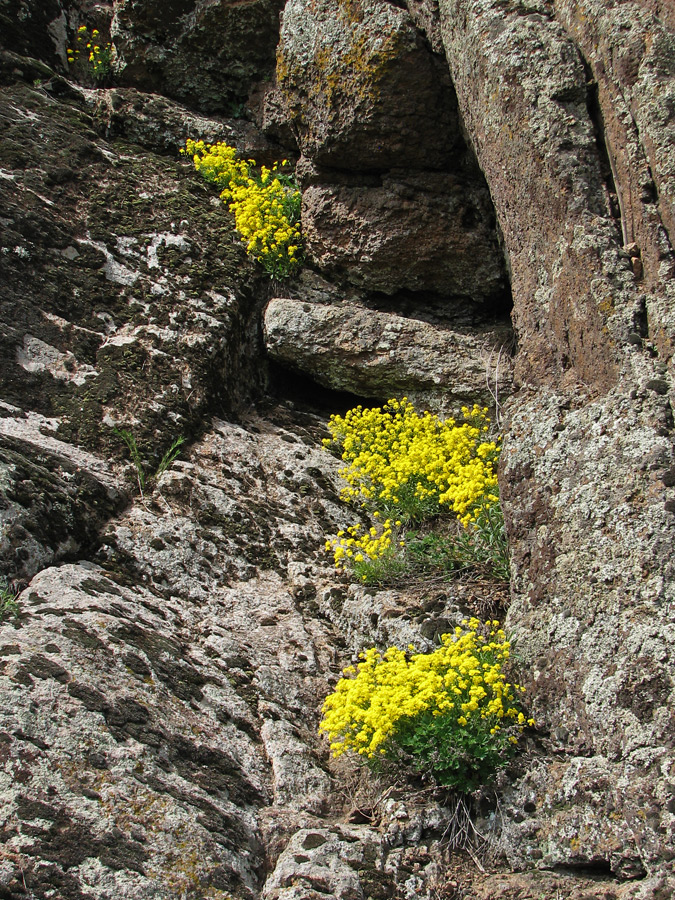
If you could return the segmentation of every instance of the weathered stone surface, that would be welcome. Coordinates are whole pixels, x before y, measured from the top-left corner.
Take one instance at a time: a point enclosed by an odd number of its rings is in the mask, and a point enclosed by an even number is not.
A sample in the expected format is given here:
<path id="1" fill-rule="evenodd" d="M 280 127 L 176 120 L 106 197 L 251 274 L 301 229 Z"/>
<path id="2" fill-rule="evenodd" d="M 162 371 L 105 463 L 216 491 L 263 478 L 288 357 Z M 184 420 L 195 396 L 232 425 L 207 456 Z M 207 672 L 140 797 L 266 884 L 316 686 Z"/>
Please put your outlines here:
<path id="1" fill-rule="evenodd" d="M 122 488 L 122 479 L 114 475 L 106 461 L 50 436 L 57 423 L 0 403 L 0 567 L 5 578 L 27 581 L 40 570 L 56 562 L 88 554 L 97 543 L 98 531 L 110 516 L 119 509 L 128 498 Z"/>
<path id="2" fill-rule="evenodd" d="M 462 149 L 452 93 L 445 66 L 429 50 L 407 11 L 382 0 L 318 0 L 291 0 L 284 7 L 277 64 L 277 78 L 301 151 L 320 165 L 362 171 L 387 169 L 392 167 L 441 168 L 452 158 L 453 150 Z"/>
<path id="3" fill-rule="evenodd" d="M 646 879 L 637 886 L 633 884 L 621 885 L 599 873 L 594 877 L 589 873 L 588 877 L 563 873 L 537 872 L 539 873 L 506 873 L 475 879 L 471 885 L 472 897 L 476 900 L 527 900 L 538 898 L 558 898 L 566 900 L 596 900 L 601 897 L 606 900 L 659 900 L 668 896 L 670 889 L 662 878 Z"/>
<path id="4" fill-rule="evenodd" d="M 58 420 L 58 437 L 119 455 L 123 447 L 110 426 L 130 427 L 150 467 L 155 466 L 172 440 L 197 428 L 202 412 L 213 403 L 224 409 L 233 402 L 239 385 L 261 383 L 259 367 L 244 373 L 251 355 L 246 347 L 256 346 L 258 309 L 250 297 L 256 277 L 238 243 L 228 212 L 189 167 L 124 144 L 100 139 L 83 104 L 55 100 L 45 89 L 20 82 L 2 88 L 0 112 L 4 138 L 0 152 L 0 195 L 3 208 L 0 266 L 2 273 L 0 363 L 5 401 Z"/>
<path id="5" fill-rule="evenodd" d="M 326 275 L 366 290 L 392 294 L 406 290 L 432 292 L 508 306 L 508 281 L 491 202 L 484 180 L 465 144 L 455 110 L 455 97 L 444 66 L 430 48 L 406 10 L 380 0 L 349 3 L 327 0 L 317 3 L 292 0 L 285 6 L 276 73 L 277 88 L 270 92 L 263 121 L 270 134 L 284 134 L 278 107 L 283 104 L 303 155 L 297 168 L 303 191 L 302 222 L 308 259 Z M 432 28 L 433 13 L 420 6 L 417 11 L 439 40 L 440 30 Z"/>
<path id="6" fill-rule="evenodd" d="M 171 3 L 140 0 L 115 0 L 111 32 L 119 59 L 117 77 L 122 83 L 146 91 L 161 92 L 204 112 L 232 111 L 245 101 L 254 83 L 271 75 L 274 69 L 276 47 L 279 34 L 279 13 L 283 5 L 282 0 L 247 0 L 243 3 L 232 0 L 175 0 Z"/>
<path id="7" fill-rule="evenodd" d="M 313 564 L 322 568 L 331 562 L 323 547 L 326 535 L 349 515 L 339 502 L 335 488 L 324 472 L 334 462 L 317 443 L 324 433 L 318 421 L 312 418 L 304 428 L 301 417 L 281 415 L 280 421 L 254 418 L 247 424 L 237 425 L 216 420 L 213 430 L 191 453 L 189 461 L 179 461 L 161 477 L 159 503 L 166 501 L 169 514 L 166 535 L 157 529 L 156 512 L 139 503 L 130 511 L 126 522 L 106 530 L 101 551 L 114 567 L 116 558 L 137 568 L 140 577 L 164 591 L 168 571 L 173 589 L 196 603 L 206 600 L 213 587 L 248 582 L 260 570 L 276 572 L 280 578 L 290 577 L 289 566 L 302 558 L 308 567 L 306 575 L 310 578 Z M 182 506 L 185 510 L 182 519 L 177 512 Z"/>
<path id="8" fill-rule="evenodd" d="M 369 829 L 352 826 L 338 830 L 303 830 L 294 835 L 278 861 L 275 871 L 267 881 L 263 895 L 266 900 L 314 900 L 328 896 L 345 900 L 351 897 L 363 896 L 360 873 L 367 866 L 366 855 L 377 858 L 381 851 L 379 842 Z"/>
<path id="9" fill-rule="evenodd" d="M 637 263 L 636 269 L 645 289 L 646 324 L 651 338 L 665 356 L 672 355 L 675 337 L 675 265 L 672 246 L 675 234 L 675 14 L 671 5 L 637 2 L 614 5 L 585 0 L 578 3 L 556 2 L 557 17 L 579 47 L 596 83 L 597 96 L 590 96 L 591 112 L 595 104 L 609 163 L 624 245 Z"/>
<path id="10" fill-rule="evenodd" d="M 541 866 L 603 864 L 620 878 L 655 873 L 672 852 L 672 818 L 668 800 L 673 759 L 673 647 L 670 627 L 663 630 L 662 623 L 672 621 L 674 572 L 670 547 L 675 523 L 668 504 L 672 488 L 666 488 L 675 458 L 670 432 L 671 410 L 662 397 L 647 389 L 636 399 L 616 393 L 577 409 L 569 409 L 569 398 L 543 395 L 514 410 L 502 485 L 512 538 L 515 597 L 509 613 L 510 625 L 521 647 L 526 686 L 533 700 L 535 718 L 551 737 L 551 751 L 567 755 L 553 770 L 534 766 L 512 796 L 507 818 L 516 815 L 507 828 L 510 859 L 541 860 Z M 518 825 L 525 802 L 531 803 L 532 815 Z M 529 501 L 518 504 L 525 491 Z"/>
<path id="11" fill-rule="evenodd" d="M 268 126 L 288 143 L 288 114 L 300 140 L 310 254 L 334 285 L 306 276 L 291 291 L 302 300 L 359 300 L 366 329 L 382 319 L 435 326 L 435 335 L 496 320 L 491 197 L 513 277 L 520 393 L 510 401 L 501 480 L 513 555 L 513 600 L 508 619 L 539 732 L 499 782 L 500 800 L 476 824 L 518 872 L 475 876 L 466 858 L 451 858 L 446 839 L 453 808 L 401 786 L 389 799 L 328 759 L 315 731 L 321 699 L 356 652 L 372 642 L 429 647 L 466 612 L 501 616 L 502 598 L 475 584 L 380 591 L 350 584 L 332 569 L 322 541 L 354 517 L 336 498 L 334 462 L 318 449 L 322 421 L 288 404 L 242 415 L 266 378 L 258 316 L 271 294 L 246 261 L 222 208 L 186 165 L 142 151 L 128 140 L 171 153 L 184 134 L 228 135 L 248 151 L 256 133 L 126 89 L 83 93 L 48 68 L 69 32 L 40 32 L 64 17 L 49 0 L 0 4 L 1 39 L 14 45 L 0 57 L 1 322 L 3 524 L 13 531 L 1 562 L 24 578 L 46 564 L 19 598 L 20 616 L 0 625 L 0 895 L 71 900 L 294 897 L 537 898 L 664 900 L 674 894 L 673 618 L 675 473 L 672 403 L 672 9 L 666 2 L 440 0 L 442 32 L 462 115 L 437 55 L 434 3 L 323 2 L 287 6 L 276 100 L 286 91 L 289 105 Z M 278 5 L 117 3 L 116 33 L 131 84 L 156 87 L 203 111 L 243 101 L 253 80 L 270 71 Z M 106 457 L 123 455 L 108 426 L 113 422 L 133 426 L 150 472 L 170 440 L 182 432 L 195 441 L 142 499 L 119 512 L 121 473 Z M 471 201 L 484 218 L 435 231 L 445 201 L 461 214 Z M 222 41 L 224 33 L 264 21 L 262 40 Z M 461 128 L 465 127 L 487 180 L 481 195 Z M 470 182 L 464 196 L 432 197 L 434 184 Z M 68 28 L 78 24 L 87 4 L 69 6 Z M 460 297 L 474 299 L 461 318 Z"/>
<path id="12" fill-rule="evenodd" d="M 405 0 L 405 5 L 417 27 L 424 35 L 428 41 L 434 53 L 443 55 L 444 51 L 443 47 L 440 23 L 440 15 L 438 4 L 432 0 Z"/>
<path id="13" fill-rule="evenodd" d="M 263 900 L 317 900 L 328 897 L 332 900 L 349 900 L 353 898 L 432 897 L 451 886 L 445 871 L 450 855 L 448 844 L 444 839 L 453 824 L 453 811 L 428 796 L 424 801 L 418 796 L 408 803 L 392 798 L 378 800 L 369 812 L 378 828 L 340 823 L 329 827 L 308 827 L 298 830 L 291 838 L 266 882 L 262 895 Z"/>
<path id="14" fill-rule="evenodd" d="M 381 801 L 382 786 L 355 789 L 350 801 L 360 803 L 379 827 L 332 825 L 350 799 L 326 768 L 324 747 L 316 733 L 320 701 L 355 650 L 374 638 L 373 606 L 381 601 L 370 593 L 353 594 L 346 609 L 320 600 L 333 582 L 322 539 L 349 517 L 330 488 L 337 463 L 320 447 L 321 420 L 283 406 L 237 425 L 218 421 L 184 460 L 164 474 L 152 494 L 109 523 L 95 564 L 83 563 L 42 570 L 18 599 L 20 619 L 0 625 L 0 758 L 1 832 L 5 854 L 4 883 L 14 893 L 24 881 L 38 898 L 56 885 L 64 896 L 176 897 L 274 896 L 294 867 L 304 889 L 321 875 L 325 896 L 339 896 L 350 858 L 361 862 L 349 881 L 374 897 L 410 881 L 426 897 L 436 883 L 450 811 L 440 803 Z M 359 620 L 346 647 L 331 620 L 346 621 Z M 408 621 L 398 640 L 421 640 L 420 628 Z M 457 620 L 456 598 L 447 598 L 451 618 Z M 301 843 L 306 860 L 291 853 Z"/>
<path id="15" fill-rule="evenodd" d="M 61 0 L 43 0 L 37 3 L 28 3 L 23 0 L 1 0 L 0 5 L 0 32 L 2 45 L 16 53 L 37 58 L 51 65 L 60 64 L 64 69 L 67 63 L 65 50 L 67 21 L 65 7 Z"/>
<path id="16" fill-rule="evenodd" d="M 86 563 L 42 571 L 19 599 L 21 619 L 0 627 L 2 688 L 0 704 L 6 763 L 1 775 L 3 842 L 19 884 L 22 876 L 37 895 L 60 883 L 98 897 L 111 890 L 124 897 L 226 896 L 257 897 L 267 860 L 256 821 L 262 806 L 318 811 L 329 807 L 329 776 L 318 766 L 317 697 L 326 693 L 325 674 L 335 667 L 329 626 L 300 611 L 282 575 L 294 561 L 299 578 L 312 575 L 311 555 L 328 564 L 322 543 L 331 509 L 341 511 L 314 486 L 318 460 L 332 461 L 316 442 L 317 422 L 289 417 L 293 432 L 256 418 L 245 428 L 219 423 L 187 460 L 164 475 L 154 495 L 109 526 L 99 557 L 105 568 Z M 240 569 L 242 580 L 228 586 L 229 574 Z M 293 465 L 296 477 L 281 474 Z"/>
<path id="17" fill-rule="evenodd" d="M 514 866 L 594 867 L 623 880 L 654 876 L 642 887 L 626 887 L 623 896 L 655 896 L 672 892 L 673 818 L 667 798 L 673 769 L 672 720 L 674 650 L 670 638 L 674 602 L 671 548 L 675 529 L 669 476 L 674 460 L 669 350 L 645 321 L 645 304 L 666 308 L 669 285 L 644 293 L 623 241 L 620 217 L 614 217 L 601 140 L 597 141 L 585 59 L 553 11 L 569 19 L 571 4 L 533 4 L 527 17 L 518 8 L 485 0 L 441 0 L 443 36 L 464 120 L 490 187 L 510 263 L 518 348 L 515 377 L 527 386 L 511 404 L 500 482 L 513 555 L 514 597 L 507 622 L 517 637 L 525 684 L 555 765 L 533 763 L 506 800 L 504 843 Z M 604 31 L 616 54 L 622 53 L 615 34 Z M 616 27 L 618 12 L 610 13 L 601 27 Z M 661 245 L 662 261 L 673 259 L 669 247 Z M 589 42 L 599 23 L 590 24 Z"/>
<path id="18" fill-rule="evenodd" d="M 494 403 L 494 393 L 503 396 L 510 391 L 511 359 L 503 346 L 511 338 L 508 329 L 466 333 L 444 330 L 424 322 L 356 307 L 314 304 L 297 300 L 277 298 L 269 302 L 264 315 L 264 334 L 267 351 L 273 359 L 307 373 L 324 386 L 366 397 L 386 399 L 404 394 L 438 404 Z"/>
<path id="19" fill-rule="evenodd" d="M 417 585 L 409 579 L 402 579 L 402 585 L 397 589 L 377 589 L 359 584 L 336 584 L 325 587 L 317 596 L 319 613 L 331 622 L 356 655 L 362 647 L 377 645 L 383 647 L 395 646 L 407 647 L 411 644 L 426 652 L 437 647 L 441 635 L 453 630 L 469 612 L 482 618 L 502 617 L 508 605 L 508 590 L 485 582 L 467 580 L 431 586 L 422 580 Z"/>
<path id="20" fill-rule="evenodd" d="M 517 371 L 520 381 L 559 381 L 570 369 L 569 379 L 580 378 L 601 389 L 617 379 L 618 341 L 625 341 L 640 311 L 640 299 L 627 259 L 621 259 L 617 228 L 609 208 L 592 124 L 586 105 L 586 77 L 580 53 L 541 3 L 528 17 L 496 2 L 465 3 L 460 0 L 444 0 L 441 6 L 444 39 L 464 119 L 491 191 L 510 263 L 513 294 L 519 298 L 513 313 L 520 343 Z M 623 302 L 614 299 L 623 291 Z"/>
<path id="21" fill-rule="evenodd" d="M 202 139 L 209 143 L 221 141 L 237 147 L 241 154 L 268 165 L 286 154 L 279 146 L 266 139 L 257 127 L 244 118 L 217 118 L 204 116 L 159 94 L 150 94 L 130 88 L 112 88 L 89 93 L 87 98 L 92 106 L 95 126 L 107 139 L 121 137 L 155 151 L 175 154 L 184 147 L 187 138 Z"/>
<path id="22" fill-rule="evenodd" d="M 331 173 L 326 173 L 303 190 L 302 222 L 307 254 L 324 274 L 341 277 L 361 289 L 392 294 L 403 290 L 435 292 L 466 304 L 485 302 L 504 305 L 508 291 L 503 258 L 496 236 L 492 206 L 482 178 L 469 171 L 451 173 L 407 172 L 398 169 L 368 183 L 330 183 Z"/>
<path id="23" fill-rule="evenodd" d="M 0 826 L 5 857 L 13 867 L 10 891 L 24 884 L 38 897 L 56 888 L 63 897 L 101 897 L 110 892 L 123 897 L 169 897 L 201 888 L 223 896 L 236 885 L 240 896 L 254 896 L 263 857 L 255 822 L 254 807 L 269 798 L 269 779 L 253 739 L 232 720 L 245 724 L 251 713 L 228 679 L 226 666 L 184 645 L 180 607 L 141 588 L 120 588 L 97 566 L 78 565 L 43 571 L 20 599 L 22 617 L 17 627 L 1 626 L 3 767 L 0 782 L 3 802 Z"/>

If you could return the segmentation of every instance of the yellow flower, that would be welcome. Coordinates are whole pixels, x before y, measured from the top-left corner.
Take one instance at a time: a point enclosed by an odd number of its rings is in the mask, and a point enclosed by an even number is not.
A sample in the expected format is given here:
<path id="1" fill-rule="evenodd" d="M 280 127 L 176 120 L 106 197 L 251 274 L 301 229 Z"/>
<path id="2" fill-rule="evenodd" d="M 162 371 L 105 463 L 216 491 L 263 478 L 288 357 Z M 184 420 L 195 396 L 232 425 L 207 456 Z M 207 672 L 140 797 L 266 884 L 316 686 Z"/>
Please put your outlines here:
<path id="1" fill-rule="evenodd" d="M 430 735 L 429 758 L 437 766 L 444 753 L 453 754 L 453 745 L 471 747 L 480 744 L 493 765 L 498 765 L 510 746 L 516 743 L 525 723 L 524 715 L 518 710 L 498 661 L 478 655 L 478 649 L 485 640 L 486 627 L 479 623 L 475 628 L 460 628 L 459 632 L 443 635 L 440 647 L 431 653 L 415 653 L 412 644 L 404 651 L 392 646 L 382 655 L 373 647 L 361 653 L 358 665 L 346 668 L 334 691 L 324 702 L 320 730 L 328 734 L 332 753 L 336 756 L 349 749 L 371 760 L 375 755 L 391 755 L 392 747 L 399 743 L 414 755 L 422 753 L 426 734 Z M 435 727 L 443 728 L 444 743 L 438 744 Z M 464 672 L 471 673 L 471 682 L 461 677 Z M 406 743 L 411 733 L 417 734 L 412 743 Z M 508 702 L 507 712 L 502 705 L 502 698 Z M 441 766 L 439 778 L 455 777 L 444 775 Z M 489 682 L 484 676 L 489 672 L 493 677 Z M 445 780 L 440 783 L 461 783 Z"/>
<path id="2" fill-rule="evenodd" d="M 271 275 L 281 277 L 291 275 L 301 264 L 299 253 L 301 243 L 300 220 L 300 190 L 289 184 L 289 176 L 284 176 L 283 184 L 276 173 L 277 163 L 272 169 L 262 166 L 258 178 L 253 175 L 254 161 L 238 160 L 236 149 L 224 143 L 208 144 L 187 140 L 186 152 L 192 155 L 195 167 L 208 181 L 212 181 L 221 187 L 221 197 L 229 206 L 234 215 L 236 227 L 249 254 L 260 262 Z"/>

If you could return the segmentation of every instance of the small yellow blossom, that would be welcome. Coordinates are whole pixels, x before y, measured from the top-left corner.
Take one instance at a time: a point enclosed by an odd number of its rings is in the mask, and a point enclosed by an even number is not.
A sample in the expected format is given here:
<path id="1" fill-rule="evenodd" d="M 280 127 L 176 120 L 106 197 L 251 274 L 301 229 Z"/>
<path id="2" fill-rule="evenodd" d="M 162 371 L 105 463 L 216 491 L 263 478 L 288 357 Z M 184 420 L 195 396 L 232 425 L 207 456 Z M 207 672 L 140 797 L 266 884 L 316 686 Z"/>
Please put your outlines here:
<path id="1" fill-rule="evenodd" d="M 271 169 L 262 165 L 259 176 L 254 173 L 255 162 L 251 160 L 245 161 L 238 158 L 236 149 L 222 142 L 208 145 L 201 141 L 187 140 L 184 152 L 192 156 L 196 170 L 208 181 L 215 182 L 221 189 L 221 198 L 234 214 L 235 224 L 249 255 L 259 261 L 271 276 L 286 277 L 294 273 L 302 263 L 298 255 L 301 245 L 300 214 L 301 195 L 291 176 L 278 174 L 276 162 Z"/>
<path id="2" fill-rule="evenodd" d="M 401 749 L 410 754 L 421 772 L 431 770 L 440 783 L 458 786 L 473 784 L 503 763 L 527 724 L 532 724 L 517 707 L 515 698 L 503 672 L 500 652 L 507 643 L 502 631 L 492 623 L 482 624 L 471 618 L 471 624 L 441 638 L 441 646 L 432 653 L 415 653 L 412 644 L 404 651 L 392 646 L 382 654 L 373 647 L 361 653 L 358 665 L 346 668 L 334 691 L 324 702 L 320 730 L 328 735 L 332 754 L 337 757 L 349 749 L 370 760 L 386 755 L 396 760 Z M 472 761 L 470 747 L 482 747 L 480 759 Z M 462 677 L 462 673 L 471 673 L 471 681 Z M 490 650 L 490 644 L 496 644 L 496 650 Z"/>

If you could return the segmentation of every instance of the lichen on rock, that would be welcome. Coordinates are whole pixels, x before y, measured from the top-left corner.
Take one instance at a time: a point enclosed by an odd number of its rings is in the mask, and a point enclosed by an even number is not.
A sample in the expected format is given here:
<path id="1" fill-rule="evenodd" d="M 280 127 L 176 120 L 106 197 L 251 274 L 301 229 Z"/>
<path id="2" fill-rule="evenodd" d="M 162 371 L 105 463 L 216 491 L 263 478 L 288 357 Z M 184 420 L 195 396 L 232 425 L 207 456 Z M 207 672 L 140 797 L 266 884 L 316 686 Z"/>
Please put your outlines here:
<path id="1" fill-rule="evenodd" d="M 452 154 L 457 142 L 457 121 L 454 114 L 452 91 L 443 66 L 428 50 L 406 10 L 380 0 L 322 0 L 318 3 L 292 0 L 284 8 L 277 60 L 277 81 L 302 152 L 321 165 L 339 169 L 380 170 L 393 167 L 442 168 Z"/>
<path id="2" fill-rule="evenodd" d="M 510 393 L 511 361 L 509 347 L 511 334 L 508 328 L 462 333 L 392 314 L 346 305 L 328 305 L 274 297 L 264 311 L 264 337 L 267 350 L 272 359 L 309 374 L 316 382 L 332 389 L 379 400 L 405 395 L 436 408 L 455 409 L 474 401 L 493 405 Z"/>

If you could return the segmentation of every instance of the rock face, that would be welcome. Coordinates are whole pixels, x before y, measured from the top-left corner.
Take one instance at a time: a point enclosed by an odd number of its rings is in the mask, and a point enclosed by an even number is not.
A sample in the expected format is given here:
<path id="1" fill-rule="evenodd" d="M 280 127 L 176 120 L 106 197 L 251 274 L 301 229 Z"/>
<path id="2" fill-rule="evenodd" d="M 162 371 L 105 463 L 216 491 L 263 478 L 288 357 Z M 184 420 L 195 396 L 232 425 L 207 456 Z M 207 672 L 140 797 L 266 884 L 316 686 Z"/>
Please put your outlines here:
<path id="1" fill-rule="evenodd" d="M 456 101 L 444 61 L 432 51 L 407 11 L 382 0 L 358 0 L 354 2 L 289 0 L 284 10 L 277 66 L 278 93 L 303 156 L 298 169 L 303 185 L 303 228 L 308 256 L 324 272 L 365 290 L 394 295 L 403 290 L 434 292 L 446 297 L 508 306 L 507 280 L 488 189 L 463 138 L 456 112 Z"/>
<path id="2" fill-rule="evenodd" d="M 40 63 L 6 52 L 3 57 L 2 246 L 3 395 L 0 457 L 2 574 L 27 587 L 17 598 L 20 613 L 0 622 L 0 792 L 2 796 L 0 890 L 4 896 L 117 897 L 259 897 L 287 883 L 289 841 L 306 843 L 306 834 L 338 834 L 340 847 L 361 836 L 360 869 L 349 882 L 391 895 L 418 870 L 419 884 L 438 881 L 448 814 L 440 804 L 374 809 L 382 788 L 362 789 L 385 836 L 367 826 L 331 832 L 345 812 L 316 732 L 320 702 L 353 652 L 374 638 L 431 641 L 403 615 L 405 596 L 351 590 L 336 578 L 322 543 L 353 515 L 336 498 L 334 462 L 320 447 L 324 421 L 284 404 L 255 413 L 249 405 L 264 392 L 265 366 L 258 327 L 270 287 L 244 257 L 226 211 L 186 164 L 157 153 L 173 149 L 181 109 L 165 99 L 120 89 L 84 95 Z M 135 435 L 146 475 L 152 476 L 163 450 L 178 433 L 190 439 L 190 451 L 139 496 L 115 423 Z M 211 131 L 264 149 L 264 138 L 233 123 L 209 121 Z M 434 605 L 436 629 L 460 616 L 461 595 L 441 595 Z M 332 890 L 319 857 L 301 873 L 306 883 Z M 187 128 L 204 120 L 185 114 Z M 364 776 L 346 771 L 356 785 Z"/>
<path id="3" fill-rule="evenodd" d="M 36 58 L 52 66 L 59 65 L 66 66 L 66 33 L 67 19 L 64 4 L 57 0 L 30 4 L 19 0 L 4 0 L 0 5 L 0 25 L 3 37 L 3 46 L 17 53 Z"/>
<path id="4" fill-rule="evenodd" d="M 0 1 L 0 373 L 0 558 L 3 605 L 11 580 L 20 612 L 0 620 L 0 898 L 266 900 L 469 897 L 664 900 L 675 892 L 674 630 L 675 446 L 672 439 L 675 16 L 667 2 L 447 0 L 394 4 L 371 0 L 289 0 L 284 9 L 272 2 L 66 3 Z M 336 573 L 323 542 L 359 515 L 339 502 L 336 461 L 320 448 L 328 412 L 344 412 L 345 396 L 320 394 L 316 383 L 380 400 L 405 391 L 441 408 L 485 400 L 481 347 L 506 341 L 511 298 L 516 337 L 515 386 L 506 405 L 501 491 L 513 556 L 508 623 L 537 731 L 489 795 L 476 798 L 474 827 L 444 793 L 378 779 L 348 760 L 331 761 L 316 732 L 322 699 L 357 652 L 371 644 L 430 647 L 468 613 L 501 618 L 509 602 L 504 590 L 468 581 L 377 590 Z M 298 150 L 309 271 L 281 292 L 246 258 L 227 211 L 176 150 L 188 135 L 232 143 L 265 162 Z M 77 25 L 109 22 L 121 65 L 116 86 L 85 91 L 67 80 L 63 48 Z M 225 116 L 248 97 L 259 98 L 267 138 L 250 122 Z M 456 836 L 471 832 L 487 874 L 475 876 Z M 290 399 L 268 358 L 302 373 Z M 187 438 L 179 459 L 158 475 L 161 456 L 178 435 Z M 139 447 L 135 464 L 114 426 L 130 431 Z M 278 44 L 276 83 L 261 87 Z M 500 393 L 508 393 L 512 375 L 502 355 Z"/>
<path id="5" fill-rule="evenodd" d="M 623 243 L 630 254 L 632 266 L 645 291 L 645 307 L 649 336 L 665 359 L 673 355 L 673 276 L 672 243 L 675 232 L 675 118 L 673 114 L 673 68 L 675 16 L 670 5 L 633 2 L 610 9 L 599 3 L 585 2 L 581 4 L 561 3 L 558 15 L 566 30 L 579 47 L 596 83 L 592 88 L 591 107 L 600 117 L 621 226 Z"/>
<path id="6" fill-rule="evenodd" d="M 337 169 L 377 171 L 403 167 L 441 169 L 449 162 L 459 142 L 458 123 L 446 68 L 430 52 L 406 10 L 379 0 L 358 0 L 354 2 L 291 0 L 284 9 L 277 65 L 277 81 L 303 154 L 319 165 Z"/>
<path id="7" fill-rule="evenodd" d="M 505 397 L 510 391 L 511 359 L 503 341 L 510 341 L 509 330 L 464 334 L 441 329 L 429 324 L 386 313 L 346 306 L 313 304 L 297 300 L 276 298 L 269 302 L 264 313 L 264 338 L 269 355 L 274 359 L 310 375 L 320 384 L 335 390 L 350 392 L 358 396 L 385 400 L 406 394 L 412 400 L 438 408 L 458 409 L 462 405 L 475 402 L 494 404 L 496 398 Z"/>
<path id="8" fill-rule="evenodd" d="M 221 141 L 237 147 L 242 154 L 254 158 L 257 162 L 270 165 L 285 153 L 278 145 L 266 139 L 252 123 L 242 118 L 235 119 L 206 117 L 161 95 L 143 92 L 134 89 L 118 87 L 97 91 L 92 97 L 94 119 L 97 128 L 106 138 L 121 137 L 161 153 L 177 154 L 183 149 L 187 138 L 214 143 Z"/>
<path id="9" fill-rule="evenodd" d="M 349 283 L 365 290 L 393 295 L 403 290 L 432 293 L 466 303 L 500 303 L 506 287 L 503 261 L 495 235 L 491 204 L 480 180 L 461 174 L 417 172 L 410 173 L 397 170 L 368 183 L 329 184 L 321 181 L 307 185 L 303 193 L 303 230 L 308 254 L 325 274 L 344 275 Z"/>
<path id="10" fill-rule="evenodd" d="M 279 29 L 278 15 L 282 7 L 281 0 L 247 0 L 243 3 L 226 0 L 175 0 L 169 3 L 140 0 L 115 0 L 111 31 L 120 61 L 120 77 L 125 84 L 148 91 L 158 91 L 204 112 L 232 112 L 246 100 L 254 82 L 272 74 Z"/>
<path id="11" fill-rule="evenodd" d="M 261 834 L 261 811 L 272 818 L 276 804 L 299 815 L 325 812 L 329 803 L 329 778 L 316 762 L 315 696 L 326 692 L 325 676 L 334 652 L 324 624 L 306 619 L 290 591 L 292 581 L 299 590 L 312 570 L 335 498 L 314 486 L 321 448 L 310 449 L 295 433 L 254 420 L 246 427 L 218 423 L 187 461 L 164 476 L 151 504 L 135 506 L 108 527 L 98 556 L 104 567 L 85 563 L 42 571 L 23 598 L 19 628 L 5 627 L 2 714 L 6 768 L 3 783 L 3 818 L 3 846 L 47 863 L 25 873 L 35 892 L 60 885 L 66 897 L 76 884 L 100 897 L 107 890 L 131 897 L 235 890 L 239 896 L 257 896 L 267 862 Z M 298 504 L 294 483 L 276 468 L 287 457 L 295 467 L 300 456 L 307 488 Z M 28 762 L 31 746 L 42 763 L 29 763 L 29 795 L 12 790 L 11 775 Z M 14 710 L 29 706 L 31 698 L 40 711 L 23 718 L 17 733 Z M 285 576 L 295 559 L 295 582 Z M 21 836 L 31 829 L 30 849 Z M 86 736 L 73 745 L 74 733 Z M 305 563 L 298 568 L 298 549 Z"/>
<path id="12" fill-rule="evenodd" d="M 672 556 L 664 551 L 674 540 L 673 483 L 671 311 L 673 253 L 669 238 L 670 119 L 656 99 L 672 89 L 673 35 L 637 2 L 608 10 L 598 4 L 536 4 L 526 17 L 500 3 L 441 0 L 443 36 L 463 117 L 489 184 L 510 262 L 519 350 L 515 376 L 525 387 L 513 402 L 501 481 L 513 552 L 514 598 L 508 621 L 520 640 L 536 717 L 551 735 L 551 751 L 560 755 L 550 770 L 535 764 L 513 792 L 506 831 L 510 859 L 516 865 L 601 866 L 620 878 L 641 878 L 672 857 L 673 821 L 667 799 L 674 762 L 672 745 L 673 649 L 669 634 L 674 602 Z M 644 167 L 649 159 L 664 190 L 649 190 Z M 621 121 L 632 137 L 623 143 L 615 125 L 605 134 L 603 123 Z M 631 19 L 629 43 L 617 43 L 617 33 Z M 597 71 L 598 91 L 588 84 L 589 71 Z M 640 95 L 640 124 L 630 113 Z M 624 246 L 640 233 L 641 248 Z"/>
<path id="13" fill-rule="evenodd" d="M 128 497 L 105 460 L 57 439 L 51 433 L 53 422 L 40 415 L 3 404 L 0 425 L 0 527 L 3 538 L 0 547 L 0 564 L 5 576 L 26 582 L 42 569 L 65 558 L 87 553 L 97 543 L 99 530 L 113 513 L 120 509 Z"/>
<path id="14" fill-rule="evenodd" d="M 50 418 L 61 439 L 72 439 L 92 450 L 121 450 L 111 426 L 131 427 L 143 452 L 158 460 L 173 439 L 196 428 L 208 403 L 232 404 L 236 369 L 247 364 L 244 346 L 257 340 L 258 309 L 251 308 L 252 275 L 231 225 L 206 188 L 194 182 L 188 166 L 100 139 L 84 103 L 58 104 L 45 88 L 21 83 L 7 88 L 0 113 L 5 138 L 0 158 L 5 175 L 0 183 L 5 220 L 2 266 L 2 372 L 6 401 Z M 29 283 L 35 302 L 25 302 Z M 252 371 L 247 378 L 253 386 L 259 377 Z M 239 269 L 243 277 L 235 282 L 231 275 Z"/>

